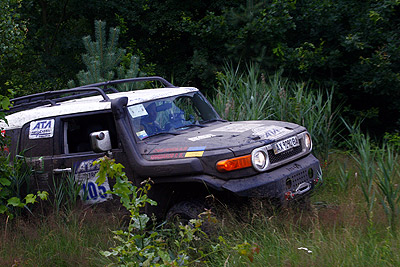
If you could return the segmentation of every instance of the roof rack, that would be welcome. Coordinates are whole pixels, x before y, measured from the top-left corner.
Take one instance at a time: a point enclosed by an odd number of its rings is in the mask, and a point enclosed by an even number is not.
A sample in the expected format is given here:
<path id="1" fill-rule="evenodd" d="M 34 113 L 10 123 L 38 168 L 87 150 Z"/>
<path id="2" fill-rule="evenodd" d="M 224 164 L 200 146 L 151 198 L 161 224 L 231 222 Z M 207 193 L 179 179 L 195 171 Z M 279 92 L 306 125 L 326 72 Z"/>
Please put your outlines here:
<path id="1" fill-rule="evenodd" d="M 93 92 L 100 94 L 103 98 L 102 102 L 103 101 L 110 101 L 110 99 L 107 95 L 103 89 L 94 87 L 89 87 L 85 88 L 77 88 L 67 89 L 55 91 L 49 91 L 16 98 L 9 100 L 14 105 L 8 110 L 4 110 L 5 113 L 16 112 L 49 104 L 53 106 L 60 105 L 56 103 L 69 100 L 93 95 Z M 65 96 L 56 98 L 56 96 L 73 93 L 73 95 Z M 85 93 L 79 93 L 81 92 L 87 92 Z"/>
<path id="2" fill-rule="evenodd" d="M 44 92 L 16 98 L 9 100 L 14 105 L 8 109 L 10 110 L 3 110 L 3 112 L 9 113 L 16 112 L 50 104 L 51 106 L 59 105 L 58 102 L 61 102 L 79 98 L 91 96 L 95 94 L 99 94 L 103 97 L 103 101 L 110 101 L 110 99 L 106 93 L 110 91 L 114 93 L 118 93 L 118 90 L 112 87 L 109 87 L 110 85 L 133 82 L 150 81 L 159 81 L 163 83 L 165 87 L 176 87 L 169 82 L 163 78 L 158 76 L 153 76 L 151 77 L 142 77 L 117 80 L 110 81 L 87 85 L 82 86 L 74 88 L 55 91 Z M 72 95 L 57 97 L 64 94 L 72 94 Z"/>
<path id="3" fill-rule="evenodd" d="M 161 77 L 157 76 L 151 76 L 147 77 L 142 77 L 123 79 L 119 80 L 115 80 L 103 82 L 87 85 L 85 85 L 78 88 L 95 87 L 105 86 L 104 87 L 111 85 L 124 83 L 133 82 L 152 81 L 158 81 L 164 84 L 165 87 L 170 88 L 175 88 L 176 86 L 169 82 L 165 79 Z"/>

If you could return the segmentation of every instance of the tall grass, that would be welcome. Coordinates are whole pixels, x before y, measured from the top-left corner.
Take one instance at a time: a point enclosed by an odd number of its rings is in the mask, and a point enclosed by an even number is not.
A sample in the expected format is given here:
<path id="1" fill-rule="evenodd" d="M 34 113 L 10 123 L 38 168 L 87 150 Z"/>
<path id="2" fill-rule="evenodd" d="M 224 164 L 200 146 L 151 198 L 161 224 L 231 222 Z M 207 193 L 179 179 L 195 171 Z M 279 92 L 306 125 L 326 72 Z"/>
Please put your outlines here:
<path id="1" fill-rule="evenodd" d="M 248 70 L 248 76 L 240 72 L 239 67 L 235 68 L 231 67 L 230 68 L 226 67 L 224 73 L 218 73 L 219 88 L 216 88 L 217 93 L 216 97 L 212 99 L 212 103 L 222 117 L 229 120 L 261 120 L 270 118 L 272 115 L 265 111 L 269 109 L 269 101 L 271 97 L 271 92 L 266 92 L 264 81 L 260 79 L 261 75 L 260 71 L 252 65 Z"/>
<path id="2" fill-rule="evenodd" d="M 57 179 L 53 174 L 53 183 L 50 189 L 52 204 L 54 212 L 58 215 L 62 212 L 66 214 L 70 213 L 77 205 L 80 201 L 80 195 L 79 195 L 81 188 L 81 184 L 76 181 L 73 173 L 64 173 Z"/>
<path id="3" fill-rule="evenodd" d="M 38 218 L 27 220 L 20 217 L 10 222 L 7 236 L 4 235 L 3 225 L 0 225 L 0 266 L 104 266 L 109 262 L 100 256 L 99 251 L 107 248 L 113 245 L 112 234 L 109 229 L 118 226 L 122 222 L 112 214 L 106 213 L 100 209 L 91 209 L 84 211 L 80 211 L 76 210 L 70 213 L 68 218 L 60 218 L 55 213 L 44 218 Z"/>
<path id="4" fill-rule="evenodd" d="M 338 123 L 338 113 L 339 109 L 333 106 L 333 90 L 312 90 L 311 86 L 307 83 L 297 82 L 292 82 L 282 76 L 282 73 L 278 72 L 270 76 L 265 76 L 260 70 L 257 65 L 248 65 L 246 72 L 241 72 L 239 68 L 227 65 L 222 72 L 218 73 L 218 88 L 216 88 L 217 93 L 212 102 L 221 116 L 226 119 L 231 120 L 262 120 L 266 119 L 287 121 L 296 123 L 305 126 L 313 137 L 314 143 L 314 153 L 323 160 L 327 160 L 329 152 L 335 143 L 336 138 L 339 132 Z"/>
<path id="5" fill-rule="evenodd" d="M 293 219 L 294 215 L 277 214 L 266 218 L 259 217 L 251 223 L 246 223 L 238 221 L 223 229 L 223 234 L 230 243 L 246 240 L 257 243 L 261 249 L 259 254 L 255 256 L 252 266 L 398 266 L 400 260 L 399 251 L 400 247 L 398 238 L 390 235 L 383 229 L 376 229 L 367 235 L 363 227 L 356 225 L 351 225 L 351 221 L 342 217 L 342 226 L 334 222 L 339 219 L 332 217 L 319 217 L 330 210 L 321 210 L 316 213 L 299 215 L 297 219 Z M 209 266 L 246 266 L 245 259 L 238 256 L 222 253 L 211 257 Z M 333 221 L 334 225 L 329 225 Z M 338 215 L 344 216 L 349 214 Z"/>
<path id="6" fill-rule="evenodd" d="M 243 207 L 239 217 L 237 210 L 228 210 L 227 214 L 221 216 L 218 232 L 231 247 L 244 242 L 257 243 L 261 253 L 254 255 L 254 260 L 250 266 L 400 266 L 400 242 L 399 229 L 389 230 L 385 211 L 380 201 L 375 202 L 371 223 L 365 219 L 365 201 L 360 185 L 360 173 L 356 180 L 352 171 L 343 195 L 334 190 L 319 190 L 313 197 L 313 203 L 320 202 L 325 205 L 314 205 L 312 211 L 302 213 L 289 210 L 271 211 L 266 212 L 264 207 L 257 202 Z M 4 225 L 0 225 L 0 266 L 10 266 L 15 263 L 20 266 L 104 266 L 110 262 L 100 256 L 99 252 L 116 246 L 112 238 L 113 234 L 109 229 L 124 228 L 121 222 L 121 215 L 114 210 L 105 213 L 100 209 L 92 207 L 81 211 L 72 212 L 68 217 L 59 218 L 54 214 L 49 217 L 32 220 L 15 220 L 9 224 L 7 237 L 4 236 Z M 223 250 L 206 258 L 207 262 L 200 266 L 249 266 L 249 261 L 246 255 L 237 254 L 227 250 Z M 331 181 L 340 175 L 339 167 L 344 161 L 348 170 L 353 167 L 353 159 L 350 163 L 347 155 L 340 153 L 331 157 L 340 164 L 329 164 L 326 168 L 325 174 L 333 177 Z M 195 242 L 205 251 L 216 243 L 208 243 L 203 239 Z M 381 200 L 379 188 L 375 185 L 376 199 Z M 335 183 L 326 183 L 327 188 L 335 187 Z M 395 175 L 394 183 L 399 183 Z M 169 242 L 174 242 L 174 235 Z"/>
<path id="7" fill-rule="evenodd" d="M 390 227 L 392 228 L 394 233 L 396 233 L 399 217 L 400 205 L 400 188 L 399 184 L 400 182 L 399 169 L 398 156 L 394 148 L 389 145 L 384 144 L 381 151 L 385 151 L 377 158 L 377 163 L 378 169 L 376 177 L 376 183 L 379 190 L 381 203 L 384 209 L 387 216 Z"/>
<path id="8" fill-rule="evenodd" d="M 355 152 L 351 155 L 357 164 L 359 172 L 360 186 L 367 206 L 366 213 L 368 221 L 372 219 L 375 204 L 376 200 L 379 200 L 387 219 L 390 228 L 395 235 L 396 233 L 396 227 L 400 218 L 400 184 L 399 161 L 397 151 L 397 145 L 387 141 L 380 145 L 372 141 L 370 137 L 361 133 L 359 124 L 350 125 L 345 123 L 351 134 L 351 138 L 349 144 Z"/>

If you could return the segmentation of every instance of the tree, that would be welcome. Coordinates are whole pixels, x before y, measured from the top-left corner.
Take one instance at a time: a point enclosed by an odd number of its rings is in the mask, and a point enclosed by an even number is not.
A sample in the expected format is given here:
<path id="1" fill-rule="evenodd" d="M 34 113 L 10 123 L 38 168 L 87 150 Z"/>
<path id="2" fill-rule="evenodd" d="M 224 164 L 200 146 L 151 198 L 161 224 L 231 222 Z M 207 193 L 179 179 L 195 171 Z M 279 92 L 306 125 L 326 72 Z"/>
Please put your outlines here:
<path id="1" fill-rule="evenodd" d="M 87 71 L 81 70 L 77 75 L 78 81 L 80 86 L 95 83 L 111 80 L 117 77 L 118 79 L 133 78 L 146 74 L 139 70 L 139 56 L 132 55 L 129 59 L 128 69 L 121 62 L 126 55 L 126 50 L 118 47 L 117 48 L 120 31 L 119 27 L 111 27 L 109 31 L 108 40 L 106 34 L 106 22 L 98 20 L 95 23 L 95 37 L 96 41 L 92 41 L 91 36 L 85 36 L 83 40 L 87 53 L 82 55 L 82 59 L 87 68 Z M 129 90 L 134 89 L 135 84 L 129 86 L 125 85 L 119 88 L 121 90 Z M 68 85 L 71 87 L 75 87 L 75 82 L 71 80 Z"/>
<path id="2" fill-rule="evenodd" d="M 2 0 L 0 3 L 0 68 L 3 72 L 6 67 L 7 67 L 7 63 L 12 60 L 16 60 L 21 54 L 24 47 L 24 43 L 26 28 L 24 21 L 20 21 L 20 16 L 18 12 L 18 7 L 19 9 L 22 0 Z"/>

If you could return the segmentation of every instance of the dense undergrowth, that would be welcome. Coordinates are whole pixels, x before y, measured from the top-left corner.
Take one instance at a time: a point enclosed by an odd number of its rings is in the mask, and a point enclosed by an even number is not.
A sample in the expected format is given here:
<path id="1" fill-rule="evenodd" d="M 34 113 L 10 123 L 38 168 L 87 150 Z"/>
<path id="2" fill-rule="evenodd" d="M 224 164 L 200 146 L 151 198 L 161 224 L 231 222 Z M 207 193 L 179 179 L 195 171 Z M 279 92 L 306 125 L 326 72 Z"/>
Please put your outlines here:
<path id="1" fill-rule="evenodd" d="M 400 143 L 397 135 L 387 135 L 385 140 L 377 141 L 362 133 L 358 125 L 338 120 L 339 110 L 333 108 L 331 90 L 311 92 L 305 83 L 292 83 L 278 75 L 264 76 L 252 65 L 247 73 L 239 73 L 232 68 L 227 68 L 219 77 L 218 93 L 212 101 L 222 117 L 233 120 L 262 119 L 286 120 L 305 125 L 313 136 L 315 153 L 321 160 L 324 182 L 311 197 L 311 206 L 307 209 L 302 209 L 297 206 L 276 210 L 270 208 L 264 201 L 255 199 L 239 211 L 222 204 L 218 207 L 217 220 L 213 225 L 214 234 L 206 236 L 199 227 L 204 220 L 194 221 L 191 227 L 170 228 L 165 225 L 151 226 L 151 218 L 144 216 L 139 212 L 141 203 L 149 201 L 143 191 L 139 194 L 122 181 L 122 188 L 125 210 L 116 211 L 111 204 L 87 207 L 80 205 L 78 200 L 73 206 L 67 196 L 59 202 L 49 201 L 45 205 L 52 207 L 45 214 L 38 208 L 31 213 L 24 212 L 11 221 L 5 214 L 0 217 L 0 266 L 93 266 L 118 265 L 161 264 L 172 266 L 378 266 L 400 266 L 400 233 L 398 224 L 400 212 L 400 182 L 398 150 Z M 120 178 L 125 176 L 119 166 L 114 170 Z M 132 250 L 132 245 L 142 243 L 141 251 Z M 65 196 L 72 187 L 64 186 Z M 341 150 L 334 149 L 340 142 Z M 110 165 L 106 169 L 115 168 Z"/>

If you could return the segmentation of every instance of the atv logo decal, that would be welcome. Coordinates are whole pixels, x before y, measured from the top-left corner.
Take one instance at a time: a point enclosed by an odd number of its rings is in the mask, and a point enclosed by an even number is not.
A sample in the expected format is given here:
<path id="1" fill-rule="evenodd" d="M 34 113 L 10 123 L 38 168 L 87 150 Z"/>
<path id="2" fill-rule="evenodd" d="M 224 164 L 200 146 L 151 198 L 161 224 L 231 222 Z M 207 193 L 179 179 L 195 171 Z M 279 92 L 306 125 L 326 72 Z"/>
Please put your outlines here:
<path id="1" fill-rule="evenodd" d="M 204 146 L 202 147 L 189 147 L 185 155 L 185 157 L 202 157 L 205 149 L 206 147 Z"/>
<path id="2" fill-rule="evenodd" d="M 292 132 L 292 131 L 282 127 L 271 125 L 273 126 L 266 126 L 258 127 L 252 130 L 254 136 L 257 136 L 262 139 L 268 139 L 270 138 L 275 139 L 283 136 L 287 134 Z"/>
<path id="3" fill-rule="evenodd" d="M 49 119 L 51 120 L 46 120 L 34 121 L 30 123 L 29 138 L 30 139 L 50 138 L 53 137 L 54 131 L 54 119 Z"/>
<path id="4" fill-rule="evenodd" d="M 94 159 L 90 160 L 86 160 L 81 162 L 74 163 L 75 175 L 75 181 L 83 186 L 82 187 L 79 194 L 84 202 L 88 204 L 100 203 L 112 198 L 112 194 L 106 194 L 106 192 L 110 190 L 110 188 L 107 177 L 103 184 L 99 185 L 96 182 L 97 178 L 97 174 L 99 170 L 99 165 L 93 165 Z"/>
<path id="5" fill-rule="evenodd" d="M 261 126 L 263 124 L 249 123 L 235 123 L 233 124 L 227 125 L 216 129 L 210 130 L 214 132 L 216 131 L 219 132 L 229 132 L 240 133 L 245 132 L 254 128 Z"/>

